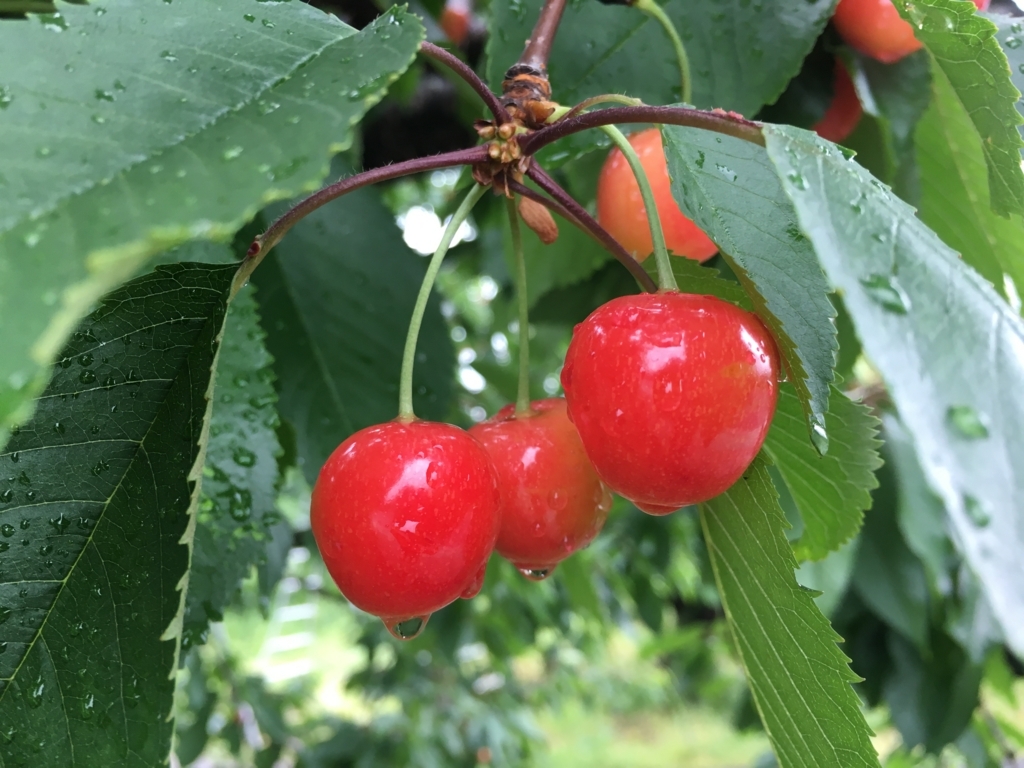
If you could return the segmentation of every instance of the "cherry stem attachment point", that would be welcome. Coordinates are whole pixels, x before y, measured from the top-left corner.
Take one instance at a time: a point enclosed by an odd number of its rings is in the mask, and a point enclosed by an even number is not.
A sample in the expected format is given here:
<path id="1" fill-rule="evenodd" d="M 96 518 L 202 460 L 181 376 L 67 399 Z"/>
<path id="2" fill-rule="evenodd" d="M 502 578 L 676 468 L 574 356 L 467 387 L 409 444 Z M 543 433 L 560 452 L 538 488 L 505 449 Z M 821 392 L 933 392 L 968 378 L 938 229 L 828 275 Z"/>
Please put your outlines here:
<path id="1" fill-rule="evenodd" d="M 529 328 L 526 266 L 518 212 L 514 198 L 505 198 L 510 225 L 515 264 L 515 288 L 517 296 L 518 314 L 519 370 L 516 406 L 515 412 L 518 417 L 530 413 L 530 397 L 529 386 L 530 382 L 529 355 Z"/>
<path id="2" fill-rule="evenodd" d="M 571 216 L 570 220 L 587 231 L 622 263 L 646 292 L 657 292 L 657 286 L 639 262 L 616 240 L 567 192 L 534 161 L 527 172 L 527 176 L 556 201 Z M 510 183 L 510 189 L 518 189 Z"/>
<path id="3" fill-rule="evenodd" d="M 681 80 L 681 97 L 683 102 L 688 104 L 692 103 L 692 80 L 689 59 L 684 45 L 672 21 L 658 3 L 654 0 L 634 0 L 632 5 L 658 22 L 666 32 L 674 48 L 679 68 Z"/>
<path id="4" fill-rule="evenodd" d="M 613 141 L 628 162 L 638 184 L 649 224 L 658 274 L 659 286 L 661 290 L 678 290 L 678 286 L 674 277 L 656 202 L 648 177 L 639 157 L 627 138 L 617 127 L 608 125 L 601 128 Z"/>
<path id="5" fill-rule="evenodd" d="M 459 228 L 467 218 L 472 208 L 489 188 L 479 185 L 474 185 L 446 226 L 440 242 L 430 261 L 416 300 L 410 320 L 403 356 L 400 378 L 399 401 L 399 420 L 408 421 L 415 418 L 413 407 L 413 373 L 418 337 L 426 307 L 435 281 L 443 260 Z"/>
<path id="6" fill-rule="evenodd" d="M 432 43 L 425 41 L 420 45 L 420 52 L 426 56 L 446 66 L 457 74 L 470 85 L 485 103 L 499 124 L 509 123 L 512 119 L 497 97 L 468 64 L 464 62 L 448 51 Z"/>

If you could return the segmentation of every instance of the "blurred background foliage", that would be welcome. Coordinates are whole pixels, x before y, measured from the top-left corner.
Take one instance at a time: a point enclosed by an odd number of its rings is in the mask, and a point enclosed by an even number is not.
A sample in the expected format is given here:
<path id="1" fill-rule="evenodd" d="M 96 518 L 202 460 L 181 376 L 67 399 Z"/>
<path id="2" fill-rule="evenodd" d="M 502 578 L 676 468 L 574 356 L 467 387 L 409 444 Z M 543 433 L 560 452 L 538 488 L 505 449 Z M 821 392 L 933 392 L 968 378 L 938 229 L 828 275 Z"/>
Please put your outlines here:
<path id="1" fill-rule="evenodd" d="M 314 381 L 300 380 L 291 360 L 294 343 L 368 351 L 337 369 L 302 374 L 383 386 L 365 396 L 392 409 L 399 361 L 381 361 L 374 334 L 386 323 L 404 328 L 405 318 L 383 299 L 327 308 L 328 299 L 307 293 L 297 308 L 276 293 L 282 284 L 304 286 L 303 261 L 326 260 L 338 286 L 349 281 L 363 297 L 417 283 L 466 177 L 447 170 L 360 191 L 304 222 L 253 280 L 279 398 L 275 528 L 227 609 L 198 617 L 178 682 L 176 760 L 180 765 L 326 768 L 524 766 L 571 768 L 682 766 L 713 768 L 774 765 L 725 623 L 694 510 L 654 519 L 619 498 L 600 537 L 539 584 L 527 581 L 502 559 L 493 557 L 481 595 L 436 612 L 418 640 L 395 642 L 378 620 L 348 606 L 327 575 L 308 529 L 309 488 L 325 452 L 360 424 L 322 423 L 316 437 L 306 421 L 318 407 Z M 908 439 L 840 306 L 838 371 L 849 394 L 872 405 L 884 421 L 885 463 L 860 535 L 822 561 L 804 563 L 797 574 L 842 636 L 886 767 L 1009 768 L 1024 751 L 1024 666 L 1005 647 L 977 585 L 950 540 L 941 504 L 929 491 Z M 518 331 L 509 268 L 509 239 L 502 200 L 487 196 L 474 212 L 445 264 L 417 367 L 418 413 L 469 427 L 515 398 Z M 562 237 L 548 248 L 526 233 L 531 309 L 532 395 L 559 395 L 558 371 L 574 325 L 603 301 L 636 290 L 627 273 L 587 239 L 560 221 Z M 471 145 L 479 103 L 451 74 L 419 59 L 363 122 L 357 146 L 337 160 L 332 175 Z M 764 117 L 807 127 L 817 121 L 828 104 L 831 79 L 821 77 L 821 63 L 841 46 L 827 29 L 806 66 Z M 849 143 L 874 173 L 913 201 L 914 173 L 885 119 L 867 114 Z M 603 151 L 586 154 L 558 168 L 560 182 L 592 210 Z M 482 71 L 488 7 L 477 5 L 459 54 Z M 360 28 L 380 12 L 369 0 L 319 4 Z M 443 41 L 440 0 L 411 4 L 426 21 L 429 39 Z M 218 260 L 232 258 L 224 249 L 187 247 L 167 259 Z M 240 232 L 233 247 L 237 258 L 273 210 Z M 349 256 L 334 254 L 331 244 L 354 239 Z M 789 502 L 792 539 L 800 534 L 800 516 Z M 730 276 L 724 260 L 710 264 Z"/>

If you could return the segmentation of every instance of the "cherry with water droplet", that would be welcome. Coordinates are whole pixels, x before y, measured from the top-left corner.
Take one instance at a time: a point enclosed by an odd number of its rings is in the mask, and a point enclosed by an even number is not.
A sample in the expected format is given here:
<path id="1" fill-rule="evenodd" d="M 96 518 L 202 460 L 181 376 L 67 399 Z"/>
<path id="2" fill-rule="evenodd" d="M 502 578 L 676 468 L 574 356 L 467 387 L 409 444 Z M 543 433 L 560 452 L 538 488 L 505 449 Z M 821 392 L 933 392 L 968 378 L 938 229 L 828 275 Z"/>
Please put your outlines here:
<path id="1" fill-rule="evenodd" d="M 529 413 L 516 414 L 514 405 L 508 405 L 490 419 L 473 427 L 470 431 L 486 448 L 497 470 L 502 501 L 501 526 L 495 549 L 523 573 L 545 573 L 541 577 L 527 576 L 536 580 L 547 576 L 557 563 L 590 543 L 603 527 L 612 501 L 611 494 L 601 481 L 586 455 L 576 429 L 568 419 L 565 400 L 560 397 L 531 402 Z"/>
<path id="2" fill-rule="evenodd" d="M 757 454 L 765 438 L 775 410 L 778 392 L 779 355 L 771 335 L 756 316 L 718 298 L 670 291 L 617 298 L 600 307 L 575 328 L 561 376 L 569 413 L 598 475 L 610 487 L 650 514 L 664 514 L 717 496 L 736 482 Z"/>

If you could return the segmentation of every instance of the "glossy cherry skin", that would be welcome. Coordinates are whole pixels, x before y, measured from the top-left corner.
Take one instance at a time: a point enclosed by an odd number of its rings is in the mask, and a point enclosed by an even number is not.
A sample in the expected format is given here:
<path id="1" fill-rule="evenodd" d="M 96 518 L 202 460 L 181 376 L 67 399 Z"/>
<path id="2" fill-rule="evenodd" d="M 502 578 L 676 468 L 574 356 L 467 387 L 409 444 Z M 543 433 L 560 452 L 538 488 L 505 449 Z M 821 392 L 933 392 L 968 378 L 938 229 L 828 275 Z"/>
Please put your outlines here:
<path id="1" fill-rule="evenodd" d="M 344 441 L 327 460 L 314 487 L 311 504 L 311 528 L 328 570 L 345 597 L 359 608 L 384 619 L 389 628 L 408 619 L 425 618 L 477 584 L 494 545 L 500 522 L 500 498 L 495 470 L 483 446 L 463 430 L 450 425 L 420 421 L 394 421 L 360 430 Z"/>
<path id="2" fill-rule="evenodd" d="M 903 19 L 890 0 L 840 0 L 833 18 L 836 29 L 848 44 L 862 53 L 885 63 L 892 63 L 921 48 L 923 44 L 915 38 L 913 27 Z"/>
<path id="3" fill-rule="evenodd" d="M 852 80 L 844 64 L 837 58 L 835 63 L 834 78 L 834 94 L 832 102 L 823 117 L 813 126 L 813 130 L 824 139 L 837 143 L 842 142 L 853 132 L 864 112 Z"/>
<path id="4" fill-rule="evenodd" d="M 654 250 L 647 216 L 638 185 L 628 162 L 616 147 L 611 151 L 602 168 L 598 183 L 597 200 L 598 221 L 637 260 L 644 261 Z M 656 127 L 632 134 L 628 140 L 638 155 L 649 180 L 664 233 L 667 247 L 671 253 L 703 262 L 715 255 L 717 247 L 699 227 L 681 211 L 672 196 L 668 171 L 660 132 Z"/>
<path id="5" fill-rule="evenodd" d="M 612 502 L 611 493 L 602 483 L 586 455 L 576 429 L 568 418 L 564 398 L 533 401 L 530 414 L 517 416 L 513 405 L 508 405 L 490 419 L 471 428 L 470 433 L 485 446 L 497 470 L 502 501 L 501 525 L 495 549 L 522 572 L 534 578 L 547 576 L 560 561 L 589 544 L 602 529 Z"/>
<path id="6" fill-rule="evenodd" d="M 599 308 L 575 328 L 561 376 L 570 416 L 577 428 L 588 456 L 606 484 L 648 513 L 661 514 L 715 497 L 731 486 L 751 463 L 765 439 L 777 402 L 779 356 L 771 335 L 755 315 L 714 297 L 670 292 L 618 297 Z"/>

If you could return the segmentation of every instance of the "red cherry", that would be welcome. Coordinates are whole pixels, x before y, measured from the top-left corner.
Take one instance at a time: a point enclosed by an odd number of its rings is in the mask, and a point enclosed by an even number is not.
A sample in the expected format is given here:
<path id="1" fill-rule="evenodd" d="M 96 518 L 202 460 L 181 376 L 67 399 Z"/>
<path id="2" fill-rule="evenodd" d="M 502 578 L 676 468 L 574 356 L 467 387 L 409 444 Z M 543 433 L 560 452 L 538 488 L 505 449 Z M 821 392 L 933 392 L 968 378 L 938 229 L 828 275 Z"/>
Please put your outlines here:
<path id="1" fill-rule="evenodd" d="M 606 159 L 599 178 L 597 194 L 598 221 L 628 251 L 642 262 L 654 251 L 647 216 L 636 180 L 628 163 L 620 151 L 615 147 Z M 696 224 L 682 213 L 672 196 L 668 171 L 659 129 L 651 128 L 631 135 L 628 140 L 638 155 L 649 180 L 669 251 L 702 262 L 712 257 L 718 248 Z"/>
<path id="2" fill-rule="evenodd" d="M 599 308 L 574 330 L 561 377 L 570 415 L 591 461 L 606 484 L 651 514 L 665 514 L 686 505 L 705 501 L 725 491 L 741 476 L 763 444 L 777 401 L 778 352 L 768 331 L 756 316 L 718 298 L 673 292 L 618 297 Z"/>
<path id="3" fill-rule="evenodd" d="M 834 97 L 828 109 L 820 120 L 813 126 L 813 130 L 824 139 L 837 143 L 842 142 L 853 132 L 864 112 L 848 70 L 837 57 L 835 64 L 834 77 Z"/>
<path id="4" fill-rule="evenodd" d="M 475 426 L 469 432 L 486 447 L 497 471 L 502 499 L 501 526 L 495 549 L 529 578 L 537 580 L 547 577 L 559 562 L 591 542 L 603 526 L 612 502 L 611 494 L 601 482 L 585 453 L 577 431 L 568 418 L 565 399 L 555 398 L 531 402 L 531 414 L 516 416 L 513 405 L 508 405 L 489 420 Z"/>
<path id="5" fill-rule="evenodd" d="M 864 54 L 885 63 L 892 63 L 921 48 L 923 44 L 915 38 L 913 27 L 901 17 L 890 0 L 840 0 L 832 20 L 836 29 L 847 43 Z"/>
<path id="6" fill-rule="evenodd" d="M 479 580 L 498 533 L 500 497 L 494 468 L 484 448 L 466 432 L 451 425 L 421 421 L 393 422 L 362 429 L 345 440 L 328 458 L 312 491 L 311 527 L 326 566 L 342 593 L 357 607 L 382 618 L 391 633 L 405 640 L 420 632 L 430 614 L 455 600 Z"/>
<path id="7" fill-rule="evenodd" d="M 986 11 L 990 4 L 990 0 L 973 0 L 973 1 L 979 11 Z"/>
<path id="8" fill-rule="evenodd" d="M 470 30 L 472 12 L 469 3 L 464 0 L 448 0 L 442 12 L 439 22 L 441 29 L 449 39 L 459 47 L 463 44 Z"/>

